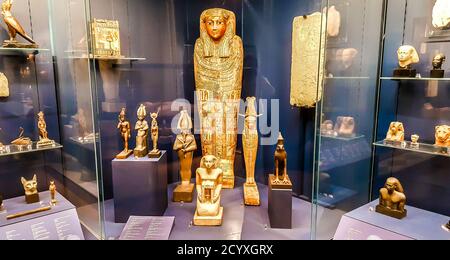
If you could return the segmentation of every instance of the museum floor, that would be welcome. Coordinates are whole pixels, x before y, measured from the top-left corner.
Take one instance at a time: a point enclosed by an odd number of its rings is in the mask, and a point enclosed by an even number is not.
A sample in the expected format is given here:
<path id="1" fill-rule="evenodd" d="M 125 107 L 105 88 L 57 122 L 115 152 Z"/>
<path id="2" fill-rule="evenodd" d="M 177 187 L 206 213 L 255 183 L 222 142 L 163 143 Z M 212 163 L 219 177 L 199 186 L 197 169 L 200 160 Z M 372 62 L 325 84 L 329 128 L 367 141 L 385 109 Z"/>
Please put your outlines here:
<path id="1" fill-rule="evenodd" d="M 311 203 L 294 197 L 293 200 L 293 229 L 271 229 L 269 222 L 267 204 L 267 186 L 263 185 L 259 185 L 259 189 L 261 198 L 261 207 L 249 207 L 244 206 L 242 197 L 243 191 L 242 187 L 243 179 L 237 178 L 237 188 L 230 190 L 223 190 L 222 197 L 222 204 L 224 208 L 224 216 L 223 225 L 219 227 L 203 227 L 193 226 L 191 222 L 195 211 L 196 203 L 172 203 L 172 191 L 175 184 L 169 185 L 168 193 L 169 195 L 169 203 L 168 208 L 165 213 L 166 216 L 175 216 L 175 223 L 170 236 L 170 240 L 292 240 L 306 240 L 310 239 L 311 211 Z M 114 203 L 112 199 L 105 202 L 105 214 L 106 218 L 105 227 L 106 239 L 113 240 L 119 237 L 125 224 L 114 223 Z M 334 235 L 335 229 L 338 223 L 321 223 L 318 233 L 318 239 L 330 239 Z M 317 213 L 319 215 L 330 214 L 334 215 L 343 214 L 338 210 L 332 210 L 320 207 Z M 92 205 L 79 208 L 78 210 L 83 212 L 84 215 L 97 212 Z M 92 221 L 96 220 L 96 214 L 92 214 Z M 95 237 L 86 235 L 87 239 Z M 339 216 L 333 219 L 339 220 Z"/>

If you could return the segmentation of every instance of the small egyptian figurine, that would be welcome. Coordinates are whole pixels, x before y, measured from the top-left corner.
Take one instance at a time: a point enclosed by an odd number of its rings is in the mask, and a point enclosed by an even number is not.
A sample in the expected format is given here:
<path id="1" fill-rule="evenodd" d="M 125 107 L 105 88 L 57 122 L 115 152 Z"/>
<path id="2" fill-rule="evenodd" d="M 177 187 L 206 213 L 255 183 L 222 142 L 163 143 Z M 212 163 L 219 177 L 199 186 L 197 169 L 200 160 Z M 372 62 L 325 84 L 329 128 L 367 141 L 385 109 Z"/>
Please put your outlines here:
<path id="1" fill-rule="evenodd" d="M 259 137 L 257 129 L 257 117 L 259 116 L 256 112 L 256 104 L 255 106 L 256 98 L 254 97 L 248 97 L 247 100 L 247 108 L 245 116 L 245 123 L 242 138 L 243 147 L 245 163 L 246 171 L 246 182 L 244 185 L 244 201 L 245 205 L 254 206 L 260 206 L 260 198 L 258 188 L 255 179 L 255 168 L 257 156 L 258 148 Z"/>
<path id="2" fill-rule="evenodd" d="M 150 151 L 149 156 L 151 158 L 158 158 L 161 156 L 161 152 L 157 147 L 159 136 L 159 129 L 157 119 L 159 114 L 159 110 L 157 113 L 153 113 L 150 115 L 152 119 L 151 126 L 151 137 L 153 145 L 153 149 Z"/>
<path id="3" fill-rule="evenodd" d="M 55 143 L 56 142 L 48 138 L 47 125 L 46 126 L 45 116 L 43 112 L 42 111 L 38 113 L 38 122 L 39 136 L 39 140 L 37 143 L 37 147 L 53 146 Z"/>
<path id="4" fill-rule="evenodd" d="M 119 120 L 117 127 L 119 130 L 121 136 L 124 144 L 124 150 L 116 156 L 116 159 L 127 159 L 133 152 L 133 150 L 129 149 L 129 141 L 131 137 L 131 127 L 130 122 L 126 120 L 126 109 L 122 108 L 118 118 Z"/>
<path id="5" fill-rule="evenodd" d="M 420 61 L 419 56 L 416 50 L 413 46 L 408 45 L 404 45 L 399 48 L 397 52 L 399 64 L 399 68 L 394 71 L 394 77 L 416 77 L 416 70 L 412 68 L 412 65 L 417 63 Z"/>
<path id="6" fill-rule="evenodd" d="M 31 145 L 32 143 L 31 139 L 27 137 L 24 137 L 24 130 L 21 126 L 19 129 L 19 137 L 11 142 L 11 144 L 15 145 L 24 146 Z"/>
<path id="7" fill-rule="evenodd" d="M 445 71 L 442 68 L 443 64 L 445 61 L 446 60 L 446 56 L 444 54 L 440 53 L 435 56 L 434 57 L 432 63 L 433 68 L 430 73 L 430 77 L 433 78 L 443 78 L 444 76 Z"/>
<path id="8" fill-rule="evenodd" d="M 0 193 L 0 212 L 4 211 L 5 207 L 4 209 L 3 201 L 3 197 Z"/>
<path id="9" fill-rule="evenodd" d="M 194 136 L 191 132 L 192 127 L 192 120 L 186 110 L 182 110 L 177 126 L 177 129 L 181 131 L 181 132 L 176 138 L 173 148 L 173 150 L 177 152 L 180 163 L 180 168 L 181 184 L 176 187 L 173 193 L 173 202 L 192 202 L 195 185 L 191 183 L 192 173 L 191 171 L 194 152 L 197 150 L 197 146 L 196 141 Z"/>
<path id="10" fill-rule="evenodd" d="M 281 133 L 279 133 L 278 141 L 277 146 L 274 157 L 275 159 L 275 175 L 271 175 L 271 186 L 274 188 L 285 188 L 287 189 L 292 188 L 292 184 L 287 173 L 287 153 L 284 146 L 284 139 Z"/>
<path id="11" fill-rule="evenodd" d="M 379 205 L 376 206 L 376 212 L 396 218 L 401 219 L 405 217 L 408 211 L 405 209 L 406 201 L 406 197 L 404 193 L 404 190 L 399 180 L 395 178 L 391 177 L 392 178 L 388 178 L 383 188 L 380 189 Z"/>
<path id="12" fill-rule="evenodd" d="M 56 197 L 56 188 L 55 181 L 50 181 L 49 192 L 50 190 L 51 200 L 51 205 L 54 206 L 55 206 L 57 202 Z"/>
<path id="13" fill-rule="evenodd" d="M 450 126 L 446 125 L 442 125 L 440 126 L 436 126 L 435 131 L 435 145 L 437 146 L 446 147 L 450 147 Z"/>
<path id="14" fill-rule="evenodd" d="M 22 48 L 37 48 L 38 46 L 34 40 L 29 36 L 27 34 L 16 18 L 12 15 L 11 11 L 13 0 L 4 0 L 2 4 L 2 13 L 4 21 L 7 26 L 10 39 L 3 42 L 3 47 Z M 27 44 L 19 43 L 16 39 L 17 33 L 32 44 Z"/>
<path id="15" fill-rule="evenodd" d="M 26 180 L 26 179 L 22 177 L 21 180 L 25 193 L 25 197 L 27 204 L 30 204 L 40 202 L 39 195 L 37 188 L 37 177 L 38 176 L 34 175 L 32 180 Z"/>
<path id="16" fill-rule="evenodd" d="M 137 131 L 136 142 L 136 146 L 134 150 L 134 156 L 137 158 L 141 158 L 145 157 L 148 153 L 148 133 L 149 127 L 147 122 L 145 119 L 147 115 L 146 109 L 144 105 L 142 103 L 139 108 L 137 113 L 138 119 L 135 126 L 135 130 Z"/>
<path id="17" fill-rule="evenodd" d="M 223 184 L 223 172 L 218 166 L 218 159 L 212 155 L 208 155 L 202 158 L 200 168 L 197 169 L 196 174 L 197 203 L 197 207 L 193 221 L 194 225 L 201 226 L 219 226 L 222 224 L 223 214 L 223 207 L 221 207 L 221 192 Z"/>
<path id="18" fill-rule="evenodd" d="M 399 142 L 403 142 L 404 140 L 404 128 L 403 123 L 399 122 L 392 122 L 390 125 L 385 141 Z"/>
<path id="19" fill-rule="evenodd" d="M 419 144 L 418 142 L 420 138 L 420 136 L 415 134 L 411 136 L 411 147 L 414 148 L 419 148 Z"/>

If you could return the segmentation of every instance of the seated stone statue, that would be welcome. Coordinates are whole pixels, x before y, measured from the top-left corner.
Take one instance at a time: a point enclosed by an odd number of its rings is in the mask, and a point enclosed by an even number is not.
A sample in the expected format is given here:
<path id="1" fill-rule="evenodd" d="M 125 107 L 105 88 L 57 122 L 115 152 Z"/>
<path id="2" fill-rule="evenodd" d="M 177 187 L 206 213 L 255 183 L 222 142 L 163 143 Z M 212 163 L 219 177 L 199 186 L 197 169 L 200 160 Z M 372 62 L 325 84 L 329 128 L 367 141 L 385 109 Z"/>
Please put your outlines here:
<path id="1" fill-rule="evenodd" d="M 223 212 L 223 207 L 221 207 L 221 194 L 223 179 L 223 174 L 222 170 L 218 168 L 218 160 L 215 156 L 209 155 L 202 158 L 200 168 L 197 169 L 196 174 L 197 203 L 197 207 L 193 221 L 194 225 L 203 226 L 219 226 L 222 224 Z"/>
<path id="2" fill-rule="evenodd" d="M 395 178 L 391 177 L 392 178 L 388 178 L 383 188 L 380 189 L 380 193 L 379 204 L 376 208 L 376 212 L 390 216 L 396 218 L 401 219 L 405 217 L 408 211 L 405 208 L 406 201 L 406 197 L 404 193 L 404 190 L 399 180 Z"/>
<path id="3" fill-rule="evenodd" d="M 390 125 L 389 130 L 388 132 L 385 140 L 388 141 L 399 142 L 403 142 L 404 140 L 404 128 L 403 123 L 399 122 L 392 122 Z"/>

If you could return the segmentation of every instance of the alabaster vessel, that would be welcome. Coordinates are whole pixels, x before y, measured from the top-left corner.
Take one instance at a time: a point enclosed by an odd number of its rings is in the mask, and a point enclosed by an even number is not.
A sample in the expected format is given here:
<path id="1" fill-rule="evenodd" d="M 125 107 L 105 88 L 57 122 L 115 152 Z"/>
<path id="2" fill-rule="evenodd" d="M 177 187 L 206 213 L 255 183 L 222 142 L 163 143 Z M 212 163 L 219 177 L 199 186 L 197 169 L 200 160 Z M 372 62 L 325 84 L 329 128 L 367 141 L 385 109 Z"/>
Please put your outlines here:
<path id="1" fill-rule="evenodd" d="M 236 35 L 236 19 L 234 13 L 225 9 L 215 8 L 206 10 L 200 16 L 200 38 L 196 41 L 194 53 L 194 66 L 196 89 L 201 126 L 201 139 L 203 156 L 213 155 L 219 158 L 219 166 L 223 171 L 224 188 L 234 188 L 234 165 L 237 142 L 237 119 L 240 103 L 242 84 L 244 53 L 242 41 L 240 37 Z"/>
<path id="2" fill-rule="evenodd" d="M 394 71 L 394 77 L 416 77 L 417 73 L 418 72 L 414 69 L 412 67 L 413 64 L 417 64 L 420 61 L 419 56 L 416 50 L 413 46 L 409 45 L 400 46 L 397 52 L 399 65 L 399 67 L 395 70 Z"/>
<path id="3" fill-rule="evenodd" d="M 406 197 L 404 193 L 404 190 L 399 180 L 395 178 L 391 177 L 392 178 L 388 178 L 383 188 L 380 189 L 379 205 L 376 206 L 376 212 L 393 217 L 399 219 L 406 217 L 408 211 L 405 209 L 406 201 Z"/>
<path id="4" fill-rule="evenodd" d="M 35 174 L 32 179 L 33 180 L 26 180 L 26 179 L 22 177 L 21 180 L 25 192 L 25 196 L 26 202 L 28 204 L 36 203 L 40 201 L 39 194 L 37 188 L 37 177 Z"/>
<path id="5" fill-rule="evenodd" d="M 258 143 L 257 118 L 258 116 L 256 112 L 256 97 L 248 97 L 247 100 L 247 108 L 245 116 L 245 127 L 243 133 L 242 139 L 246 171 L 246 181 L 244 185 L 244 201 L 245 205 L 254 206 L 260 206 L 260 197 L 256 181 L 255 180 L 255 166 L 257 157 L 258 147 Z"/>
<path id="6" fill-rule="evenodd" d="M 146 109 L 144 105 L 142 104 L 141 104 L 137 112 L 138 120 L 136 123 L 135 127 L 135 131 L 137 131 L 136 140 L 136 146 L 134 150 L 134 156 L 137 158 L 142 158 L 148 155 L 148 136 L 149 126 L 146 120 L 145 119 L 147 115 Z"/>
<path id="7" fill-rule="evenodd" d="M 287 173 L 287 153 L 284 146 L 284 138 L 280 132 L 279 135 L 276 150 L 274 155 L 275 161 L 275 174 L 270 176 L 271 186 L 276 189 L 292 189 L 292 183 Z"/>
<path id="8" fill-rule="evenodd" d="M 440 126 L 436 126 L 435 131 L 435 145 L 437 146 L 446 147 L 450 147 L 450 126 L 446 125 L 442 125 Z"/>
<path id="9" fill-rule="evenodd" d="M 405 136 L 403 123 L 399 122 L 392 122 L 390 125 L 389 129 L 386 136 L 386 141 L 399 142 L 403 142 L 404 140 L 404 136 Z"/>
<path id="10" fill-rule="evenodd" d="M 9 40 L 5 40 L 2 47 L 9 48 L 38 48 L 38 46 L 34 40 L 29 36 L 27 34 L 17 19 L 13 15 L 11 12 L 13 1 L 11 0 L 4 0 L 2 4 L 2 13 L 4 21 L 7 27 L 9 36 Z M 20 43 L 16 39 L 17 35 L 21 36 L 31 44 Z"/>
<path id="11" fill-rule="evenodd" d="M 219 159 L 212 155 L 208 155 L 202 158 L 200 168 L 197 169 L 196 174 L 197 204 L 195 215 L 193 221 L 194 225 L 201 226 L 219 226 L 222 224 L 223 214 L 223 207 L 221 207 L 221 192 L 223 184 L 223 171 L 218 167 Z"/>
<path id="12" fill-rule="evenodd" d="M 39 142 L 38 140 L 37 145 L 38 149 L 40 147 L 51 146 L 55 145 L 55 141 L 48 138 L 47 125 L 46 126 L 45 116 L 43 112 L 42 111 L 38 113 L 38 120 L 39 138 Z"/>
<path id="13" fill-rule="evenodd" d="M 173 150 L 177 152 L 180 164 L 180 170 L 181 182 L 175 189 L 173 193 L 173 202 L 193 202 L 193 197 L 194 189 L 195 185 L 191 181 L 192 175 L 192 171 L 191 171 L 194 152 L 197 150 L 197 146 L 196 141 L 194 136 L 191 132 L 192 126 L 192 120 L 186 110 L 181 111 L 179 120 L 177 126 L 177 128 L 181 133 L 177 135 L 174 145 Z"/>
<path id="14" fill-rule="evenodd" d="M 126 109 L 124 108 L 123 107 L 118 117 L 119 122 L 118 123 L 117 128 L 119 131 L 124 144 L 124 148 L 116 157 L 116 159 L 126 159 L 133 154 L 133 150 L 129 148 L 129 141 L 131 137 L 131 126 L 130 122 L 126 120 Z"/>

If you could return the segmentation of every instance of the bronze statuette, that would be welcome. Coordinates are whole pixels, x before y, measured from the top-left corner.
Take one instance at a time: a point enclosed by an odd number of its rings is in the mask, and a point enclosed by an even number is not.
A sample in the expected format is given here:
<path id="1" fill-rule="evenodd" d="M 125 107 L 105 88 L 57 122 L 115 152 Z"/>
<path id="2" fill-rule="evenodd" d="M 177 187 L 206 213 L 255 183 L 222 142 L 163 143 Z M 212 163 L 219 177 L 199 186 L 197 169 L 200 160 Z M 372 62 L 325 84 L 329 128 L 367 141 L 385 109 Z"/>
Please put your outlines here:
<path id="1" fill-rule="evenodd" d="M 161 151 L 157 148 L 159 136 L 159 129 L 157 119 L 159 114 L 159 110 L 157 113 L 152 113 L 151 116 L 152 120 L 151 125 L 151 136 L 153 145 L 153 149 L 150 151 L 149 156 L 151 158 L 157 158 L 161 157 Z"/>
<path id="2" fill-rule="evenodd" d="M 25 196 L 27 204 L 30 204 L 40 202 L 39 195 L 37 188 L 37 177 L 38 176 L 34 175 L 32 180 L 26 180 L 26 179 L 22 177 L 21 180 L 23 187 L 25 191 Z"/>
<path id="3" fill-rule="evenodd" d="M 435 131 L 435 145 L 437 146 L 446 147 L 450 147 L 450 126 L 446 125 L 442 125 L 440 126 L 436 126 Z"/>
<path id="4" fill-rule="evenodd" d="M 31 139 L 23 136 L 24 134 L 24 130 L 21 126 L 19 129 L 19 137 L 11 142 L 11 144 L 20 146 L 24 146 L 31 145 L 32 143 Z"/>
<path id="5" fill-rule="evenodd" d="M 270 178 L 271 182 L 271 186 L 276 189 L 278 188 L 281 189 L 291 189 L 292 187 L 292 183 L 287 173 L 287 153 L 284 146 L 284 138 L 283 138 L 281 133 L 280 132 L 278 139 L 277 147 L 275 153 L 274 157 L 275 159 L 275 175 L 271 175 Z"/>
<path id="6" fill-rule="evenodd" d="M 255 180 L 255 168 L 257 156 L 258 148 L 258 141 L 257 121 L 256 104 L 255 106 L 256 98 L 254 97 L 248 97 L 247 100 L 247 108 L 245 116 L 245 126 L 242 138 L 244 155 L 246 170 L 246 182 L 244 185 L 244 201 L 245 205 L 254 206 L 260 206 L 260 198 L 258 189 L 257 184 Z"/>
<path id="7" fill-rule="evenodd" d="M 45 120 L 45 116 L 43 112 L 42 111 L 38 113 L 38 121 L 39 137 L 39 141 L 37 142 L 37 146 L 38 148 L 42 147 L 51 146 L 55 145 L 55 141 L 48 138 L 47 126 Z"/>
<path id="8" fill-rule="evenodd" d="M 129 141 L 131 137 L 131 127 L 130 122 L 126 120 L 126 109 L 124 108 L 123 107 L 118 117 L 119 121 L 117 127 L 119 130 L 121 136 L 124 144 L 124 148 L 123 151 L 116 156 L 116 159 L 127 159 L 132 153 L 133 155 L 133 150 L 129 149 Z"/>
<path id="9" fill-rule="evenodd" d="M 223 188 L 234 188 L 234 165 L 237 142 L 237 133 L 238 115 L 242 86 L 243 65 L 244 57 L 243 43 L 240 37 L 236 35 L 236 19 L 234 13 L 225 9 L 216 8 L 205 10 L 200 17 L 200 38 L 196 41 L 194 53 L 194 66 L 198 106 L 201 124 L 201 139 L 203 156 L 213 155 L 219 159 L 219 167 L 223 172 Z"/>
<path id="10" fill-rule="evenodd" d="M 406 201 L 406 197 L 404 193 L 404 190 L 399 180 L 392 177 L 387 179 L 384 187 L 380 189 L 379 205 L 376 206 L 376 212 L 393 217 L 399 219 L 406 217 L 407 211 L 405 208 Z"/>
<path id="11" fill-rule="evenodd" d="M 13 0 L 4 0 L 2 4 L 2 13 L 4 21 L 7 26 L 10 39 L 3 42 L 3 47 L 10 48 L 38 48 L 38 46 L 34 40 L 29 36 L 27 34 L 21 25 L 16 18 L 12 15 L 11 11 Z M 16 39 L 17 33 L 32 44 L 26 44 L 18 42 Z"/>
<path id="12" fill-rule="evenodd" d="M 56 188 L 55 181 L 50 181 L 50 184 L 49 189 L 51 197 L 51 202 L 49 203 L 53 206 L 55 206 L 57 204 L 56 195 Z"/>
<path id="13" fill-rule="evenodd" d="M 147 115 L 146 109 L 144 105 L 142 104 L 141 104 L 137 112 L 138 120 L 135 126 L 135 130 L 137 131 L 136 142 L 136 146 L 134 150 L 134 156 L 137 158 L 142 158 L 148 155 L 148 135 L 149 127 L 147 122 L 145 119 Z"/>
<path id="14" fill-rule="evenodd" d="M 201 226 L 219 226 L 222 224 L 223 214 L 223 207 L 221 207 L 221 195 L 223 175 L 222 170 L 218 168 L 218 160 L 215 156 L 209 155 L 202 158 L 200 168 L 197 169 L 196 174 L 197 202 L 197 207 L 193 221 L 194 225 Z"/>
<path id="15" fill-rule="evenodd" d="M 197 146 L 196 141 L 194 136 L 191 132 L 192 126 L 192 120 L 187 111 L 183 110 L 179 119 L 177 127 L 181 132 L 176 138 L 174 145 L 173 150 L 177 152 L 180 163 L 180 168 L 181 184 L 177 186 L 173 193 L 173 202 L 192 202 L 195 185 L 191 182 L 192 174 L 191 170 L 194 152 L 197 150 Z"/>

